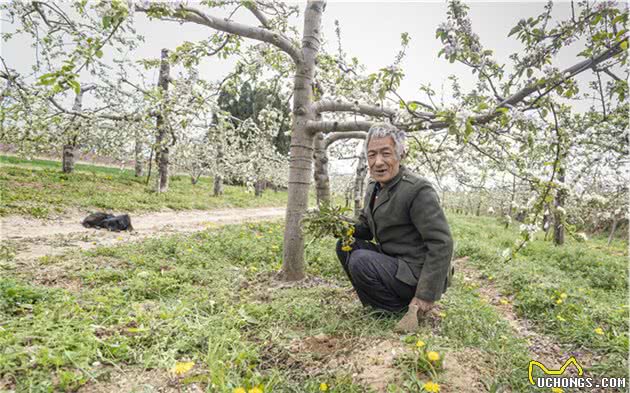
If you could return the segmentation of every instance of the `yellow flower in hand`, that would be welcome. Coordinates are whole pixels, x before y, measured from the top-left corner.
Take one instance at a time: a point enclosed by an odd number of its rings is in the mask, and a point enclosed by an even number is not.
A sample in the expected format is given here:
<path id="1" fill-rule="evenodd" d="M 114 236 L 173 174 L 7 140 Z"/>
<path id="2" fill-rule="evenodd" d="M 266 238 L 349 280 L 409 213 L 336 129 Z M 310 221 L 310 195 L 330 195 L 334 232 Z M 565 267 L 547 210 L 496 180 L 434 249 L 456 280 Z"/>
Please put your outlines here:
<path id="1" fill-rule="evenodd" d="M 327 384 L 325 383 L 321 383 L 319 387 L 319 390 L 323 392 L 328 391 L 328 387 L 329 388 Z"/>
<path id="2" fill-rule="evenodd" d="M 172 372 L 178 376 L 180 376 L 191 370 L 194 366 L 195 362 L 179 362 L 173 367 Z"/>
<path id="3" fill-rule="evenodd" d="M 440 358 L 440 356 L 438 352 L 431 351 L 427 353 L 427 359 L 433 362 L 438 361 Z"/>
<path id="4" fill-rule="evenodd" d="M 426 392 L 434 393 L 438 393 L 440 390 L 440 388 L 438 384 L 430 381 L 424 384 L 423 387 Z"/>

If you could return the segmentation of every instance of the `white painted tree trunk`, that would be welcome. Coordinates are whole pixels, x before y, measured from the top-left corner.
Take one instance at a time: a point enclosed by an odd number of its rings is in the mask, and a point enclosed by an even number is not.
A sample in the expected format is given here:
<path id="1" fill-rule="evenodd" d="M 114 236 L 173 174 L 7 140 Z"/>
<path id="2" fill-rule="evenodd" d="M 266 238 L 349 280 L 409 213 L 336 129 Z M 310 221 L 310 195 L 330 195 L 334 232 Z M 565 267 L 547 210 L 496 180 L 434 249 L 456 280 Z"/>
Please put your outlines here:
<path id="1" fill-rule="evenodd" d="M 554 223 L 554 235 L 553 239 L 555 245 L 563 245 L 565 238 L 564 218 L 557 208 L 564 208 L 566 193 L 564 189 L 561 189 L 557 191 L 554 203 L 556 209 Z M 565 181 L 565 170 L 564 166 L 561 166 L 558 171 L 558 183 L 563 185 Z"/>

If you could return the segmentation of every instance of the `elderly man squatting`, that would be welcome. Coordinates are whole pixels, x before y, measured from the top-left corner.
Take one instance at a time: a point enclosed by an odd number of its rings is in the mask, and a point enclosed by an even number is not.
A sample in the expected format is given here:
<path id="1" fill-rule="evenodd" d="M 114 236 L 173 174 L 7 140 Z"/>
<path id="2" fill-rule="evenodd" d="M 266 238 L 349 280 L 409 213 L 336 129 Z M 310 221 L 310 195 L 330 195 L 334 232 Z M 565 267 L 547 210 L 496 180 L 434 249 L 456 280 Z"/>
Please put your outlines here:
<path id="1" fill-rule="evenodd" d="M 400 164 L 405 155 L 405 133 L 386 123 L 372 125 L 367 135 L 365 152 L 371 177 L 366 192 L 363 209 L 355 226 L 355 240 L 349 251 L 342 250 L 341 240 L 337 245 L 337 255 L 363 305 L 394 312 L 402 311 L 408 307 L 423 313 L 431 309 L 446 290 L 453 272 L 451 265 L 453 242 L 449 227 L 436 192 L 428 180 L 412 173 Z"/>

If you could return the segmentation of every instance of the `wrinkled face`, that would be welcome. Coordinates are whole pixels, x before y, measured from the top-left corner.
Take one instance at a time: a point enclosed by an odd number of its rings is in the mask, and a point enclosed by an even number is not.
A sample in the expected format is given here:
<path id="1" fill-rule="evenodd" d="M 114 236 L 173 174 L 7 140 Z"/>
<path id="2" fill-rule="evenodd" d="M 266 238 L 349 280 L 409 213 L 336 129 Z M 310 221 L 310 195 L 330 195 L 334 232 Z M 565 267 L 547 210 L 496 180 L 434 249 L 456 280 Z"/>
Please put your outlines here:
<path id="1" fill-rule="evenodd" d="M 400 161 L 396 156 L 395 146 L 393 138 L 390 136 L 383 138 L 371 138 L 367 150 L 367 157 L 370 174 L 374 180 L 378 181 L 382 185 L 390 181 L 398 174 L 400 167 Z"/>

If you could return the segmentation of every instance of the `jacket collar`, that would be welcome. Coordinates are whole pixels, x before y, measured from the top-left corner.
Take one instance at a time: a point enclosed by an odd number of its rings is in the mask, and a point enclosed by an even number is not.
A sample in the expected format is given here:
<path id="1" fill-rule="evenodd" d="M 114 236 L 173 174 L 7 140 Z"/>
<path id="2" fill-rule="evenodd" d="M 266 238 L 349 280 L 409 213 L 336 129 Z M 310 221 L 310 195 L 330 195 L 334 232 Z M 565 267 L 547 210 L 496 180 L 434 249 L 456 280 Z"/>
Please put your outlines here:
<path id="1" fill-rule="evenodd" d="M 374 192 L 380 189 L 379 196 L 373 208 L 372 212 L 374 212 L 377 208 L 388 200 L 390 195 L 390 190 L 397 185 L 400 181 L 405 175 L 406 169 L 405 167 L 401 165 L 398 174 L 394 178 L 384 185 L 385 186 L 380 187 L 380 183 L 376 182 Z"/>
<path id="2" fill-rule="evenodd" d="M 376 182 L 378 184 L 378 188 L 382 190 L 389 190 L 393 188 L 403 177 L 404 176 L 406 171 L 406 167 L 402 165 L 400 165 L 399 171 L 396 176 L 382 186 L 381 187 L 380 183 Z"/>

